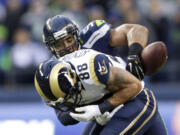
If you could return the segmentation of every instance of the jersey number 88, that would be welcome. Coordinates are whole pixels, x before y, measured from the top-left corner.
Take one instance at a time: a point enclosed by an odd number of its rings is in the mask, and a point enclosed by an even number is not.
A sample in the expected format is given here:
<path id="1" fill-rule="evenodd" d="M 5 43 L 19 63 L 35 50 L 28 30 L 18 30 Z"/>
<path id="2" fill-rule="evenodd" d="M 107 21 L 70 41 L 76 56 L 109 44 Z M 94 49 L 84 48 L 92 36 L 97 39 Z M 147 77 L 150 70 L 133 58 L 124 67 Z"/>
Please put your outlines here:
<path id="1" fill-rule="evenodd" d="M 88 68 L 87 64 L 85 63 L 81 65 L 78 65 L 77 67 L 78 71 L 82 73 L 79 74 L 79 78 L 83 80 L 88 79 L 89 79 L 90 76 L 88 72 L 85 72 Z"/>

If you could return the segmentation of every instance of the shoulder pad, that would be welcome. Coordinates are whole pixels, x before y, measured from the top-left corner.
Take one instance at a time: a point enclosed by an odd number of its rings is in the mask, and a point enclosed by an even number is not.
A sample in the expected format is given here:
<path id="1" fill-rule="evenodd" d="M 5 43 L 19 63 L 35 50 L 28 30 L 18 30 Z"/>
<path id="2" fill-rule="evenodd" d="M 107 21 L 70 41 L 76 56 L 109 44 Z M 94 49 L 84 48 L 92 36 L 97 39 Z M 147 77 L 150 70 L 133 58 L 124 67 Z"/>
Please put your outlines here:
<path id="1" fill-rule="evenodd" d="M 107 22 L 104 20 L 95 20 L 96 26 L 98 27 L 104 24 L 105 23 Z"/>
<path id="2" fill-rule="evenodd" d="M 108 24 L 103 20 L 94 20 L 96 21 L 91 21 L 86 27 L 85 26 L 81 32 L 81 34 L 85 34 L 91 32 L 93 32 L 97 30 L 101 27 L 106 24 L 108 25 L 110 24 Z"/>
<path id="3" fill-rule="evenodd" d="M 94 72 L 96 72 L 91 74 L 95 74 L 92 76 L 97 77 L 92 79 L 96 82 L 95 80 L 99 80 L 97 81 L 99 82 L 106 85 L 108 81 L 109 77 L 110 69 L 110 62 L 108 58 L 108 57 L 103 54 L 99 54 L 95 56 L 92 61 L 93 61 L 92 63 L 94 68 Z"/>
<path id="4" fill-rule="evenodd" d="M 80 32 L 81 42 L 82 46 L 86 48 L 90 48 L 95 44 L 107 44 L 108 42 L 104 41 L 109 39 L 109 33 L 111 32 L 109 32 L 111 28 L 111 25 L 107 23 L 103 20 L 96 20 L 91 22 Z M 99 40 L 99 43 L 96 42 Z"/>

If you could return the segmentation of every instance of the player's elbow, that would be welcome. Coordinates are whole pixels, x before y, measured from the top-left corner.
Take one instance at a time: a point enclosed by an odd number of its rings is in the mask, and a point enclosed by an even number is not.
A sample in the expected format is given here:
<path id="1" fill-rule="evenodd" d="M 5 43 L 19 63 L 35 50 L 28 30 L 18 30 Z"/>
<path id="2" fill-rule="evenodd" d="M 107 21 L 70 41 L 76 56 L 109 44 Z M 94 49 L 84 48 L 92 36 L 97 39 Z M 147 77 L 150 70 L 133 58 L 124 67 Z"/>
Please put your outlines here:
<path id="1" fill-rule="evenodd" d="M 124 29 L 125 30 L 128 32 L 132 29 L 140 30 L 140 31 L 145 33 L 148 34 L 149 32 L 148 28 L 142 25 L 138 24 L 123 24 L 122 26 Z"/>
<path id="2" fill-rule="evenodd" d="M 144 26 L 140 25 L 141 29 L 144 34 L 149 35 L 149 30 Z"/>
<path id="3" fill-rule="evenodd" d="M 78 122 L 72 120 L 72 121 L 68 119 L 65 118 L 67 117 L 63 117 L 62 116 L 58 117 L 58 118 L 60 122 L 63 126 L 67 126 L 77 124 Z"/>
<path id="4" fill-rule="evenodd" d="M 136 96 L 141 90 L 142 88 L 141 82 L 139 81 L 135 82 L 131 84 L 131 89 L 133 89 L 133 92 L 132 97 Z"/>
<path id="5" fill-rule="evenodd" d="M 68 122 L 61 119 L 59 119 L 61 124 L 64 126 L 75 125 Z"/>
<path id="6" fill-rule="evenodd" d="M 57 117 L 62 125 L 64 126 L 73 125 L 77 124 L 79 121 L 77 121 L 70 116 L 69 113 L 70 112 L 65 112 L 57 111 L 56 109 L 56 113 Z"/>
<path id="7" fill-rule="evenodd" d="M 143 35 L 147 35 L 148 36 L 149 35 L 149 31 L 148 28 L 142 25 L 136 24 L 135 23 L 131 29 L 132 30 L 133 28 L 133 31 L 137 32 L 138 31 L 142 33 Z"/>

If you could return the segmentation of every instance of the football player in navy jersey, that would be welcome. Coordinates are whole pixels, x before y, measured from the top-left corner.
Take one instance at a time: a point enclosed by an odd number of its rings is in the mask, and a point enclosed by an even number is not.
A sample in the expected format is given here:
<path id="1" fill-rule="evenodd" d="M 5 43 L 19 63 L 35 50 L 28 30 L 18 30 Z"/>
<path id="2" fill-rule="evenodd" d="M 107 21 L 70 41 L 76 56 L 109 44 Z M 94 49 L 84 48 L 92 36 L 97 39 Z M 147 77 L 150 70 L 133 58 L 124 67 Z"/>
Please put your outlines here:
<path id="1" fill-rule="evenodd" d="M 49 105 L 70 115 L 66 116 L 62 113 L 58 116 L 62 123 L 75 124 L 81 121 L 89 122 L 88 127 L 81 135 L 166 135 L 166 129 L 158 111 L 156 100 L 152 91 L 144 88 L 144 82 L 142 82 L 125 70 L 125 62 L 119 57 L 115 57 L 95 51 L 91 49 L 82 49 L 66 55 L 56 60 L 50 60 L 41 64 L 35 75 L 35 85 L 37 91 L 42 98 L 49 102 Z M 57 108 L 63 104 L 64 108 Z"/>
<path id="2" fill-rule="evenodd" d="M 146 45 L 148 40 L 148 29 L 143 26 L 136 24 L 124 24 L 119 26 L 113 29 L 110 24 L 107 23 L 103 20 L 96 20 L 91 22 L 83 29 L 79 31 L 77 24 L 73 21 L 67 17 L 62 15 L 57 15 L 48 19 L 45 24 L 43 30 L 43 40 L 48 49 L 53 53 L 56 58 L 58 58 L 79 49 L 86 48 L 90 48 L 113 56 L 113 48 L 125 45 L 128 45 L 129 49 L 127 60 L 127 70 L 131 72 L 134 75 L 141 80 L 144 78 L 144 74 L 140 59 L 140 55 L 142 50 Z"/>

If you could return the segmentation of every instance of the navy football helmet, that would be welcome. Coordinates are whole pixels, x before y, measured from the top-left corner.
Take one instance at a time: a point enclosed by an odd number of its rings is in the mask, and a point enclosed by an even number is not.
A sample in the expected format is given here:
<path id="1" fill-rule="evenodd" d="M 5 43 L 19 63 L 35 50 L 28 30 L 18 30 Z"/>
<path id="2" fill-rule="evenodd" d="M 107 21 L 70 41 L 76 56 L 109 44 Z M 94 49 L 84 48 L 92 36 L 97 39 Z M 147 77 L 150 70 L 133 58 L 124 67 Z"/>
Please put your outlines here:
<path id="1" fill-rule="evenodd" d="M 82 87 L 82 83 L 81 85 L 80 81 L 75 72 L 68 63 L 62 62 L 55 60 L 50 60 L 46 62 L 45 62 L 40 65 L 38 70 L 36 72 L 34 82 L 35 80 L 35 86 L 38 93 L 46 102 L 49 106 L 53 107 L 62 111 L 66 111 L 58 107 L 59 105 L 63 105 L 68 107 L 69 108 L 67 109 L 76 107 L 78 105 L 82 98 L 81 93 Z"/>
<path id="2" fill-rule="evenodd" d="M 80 46 L 80 36 L 79 29 L 76 23 L 67 17 L 66 17 L 62 15 L 57 15 L 53 17 L 48 19 L 45 24 L 43 30 L 43 41 L 46 45 L 49 50 L 58 58 L 65 55 L 66 54 L 68 54 L 76 50 L 74 49 L 77 48 L 77 50 Z M 55 48 L 60 44 L 58 42 L 68 35 L 72 35 L 75 41 L 72 45 L 68 47 L 63 47 L 65 48 L 59 51 Z"/>

